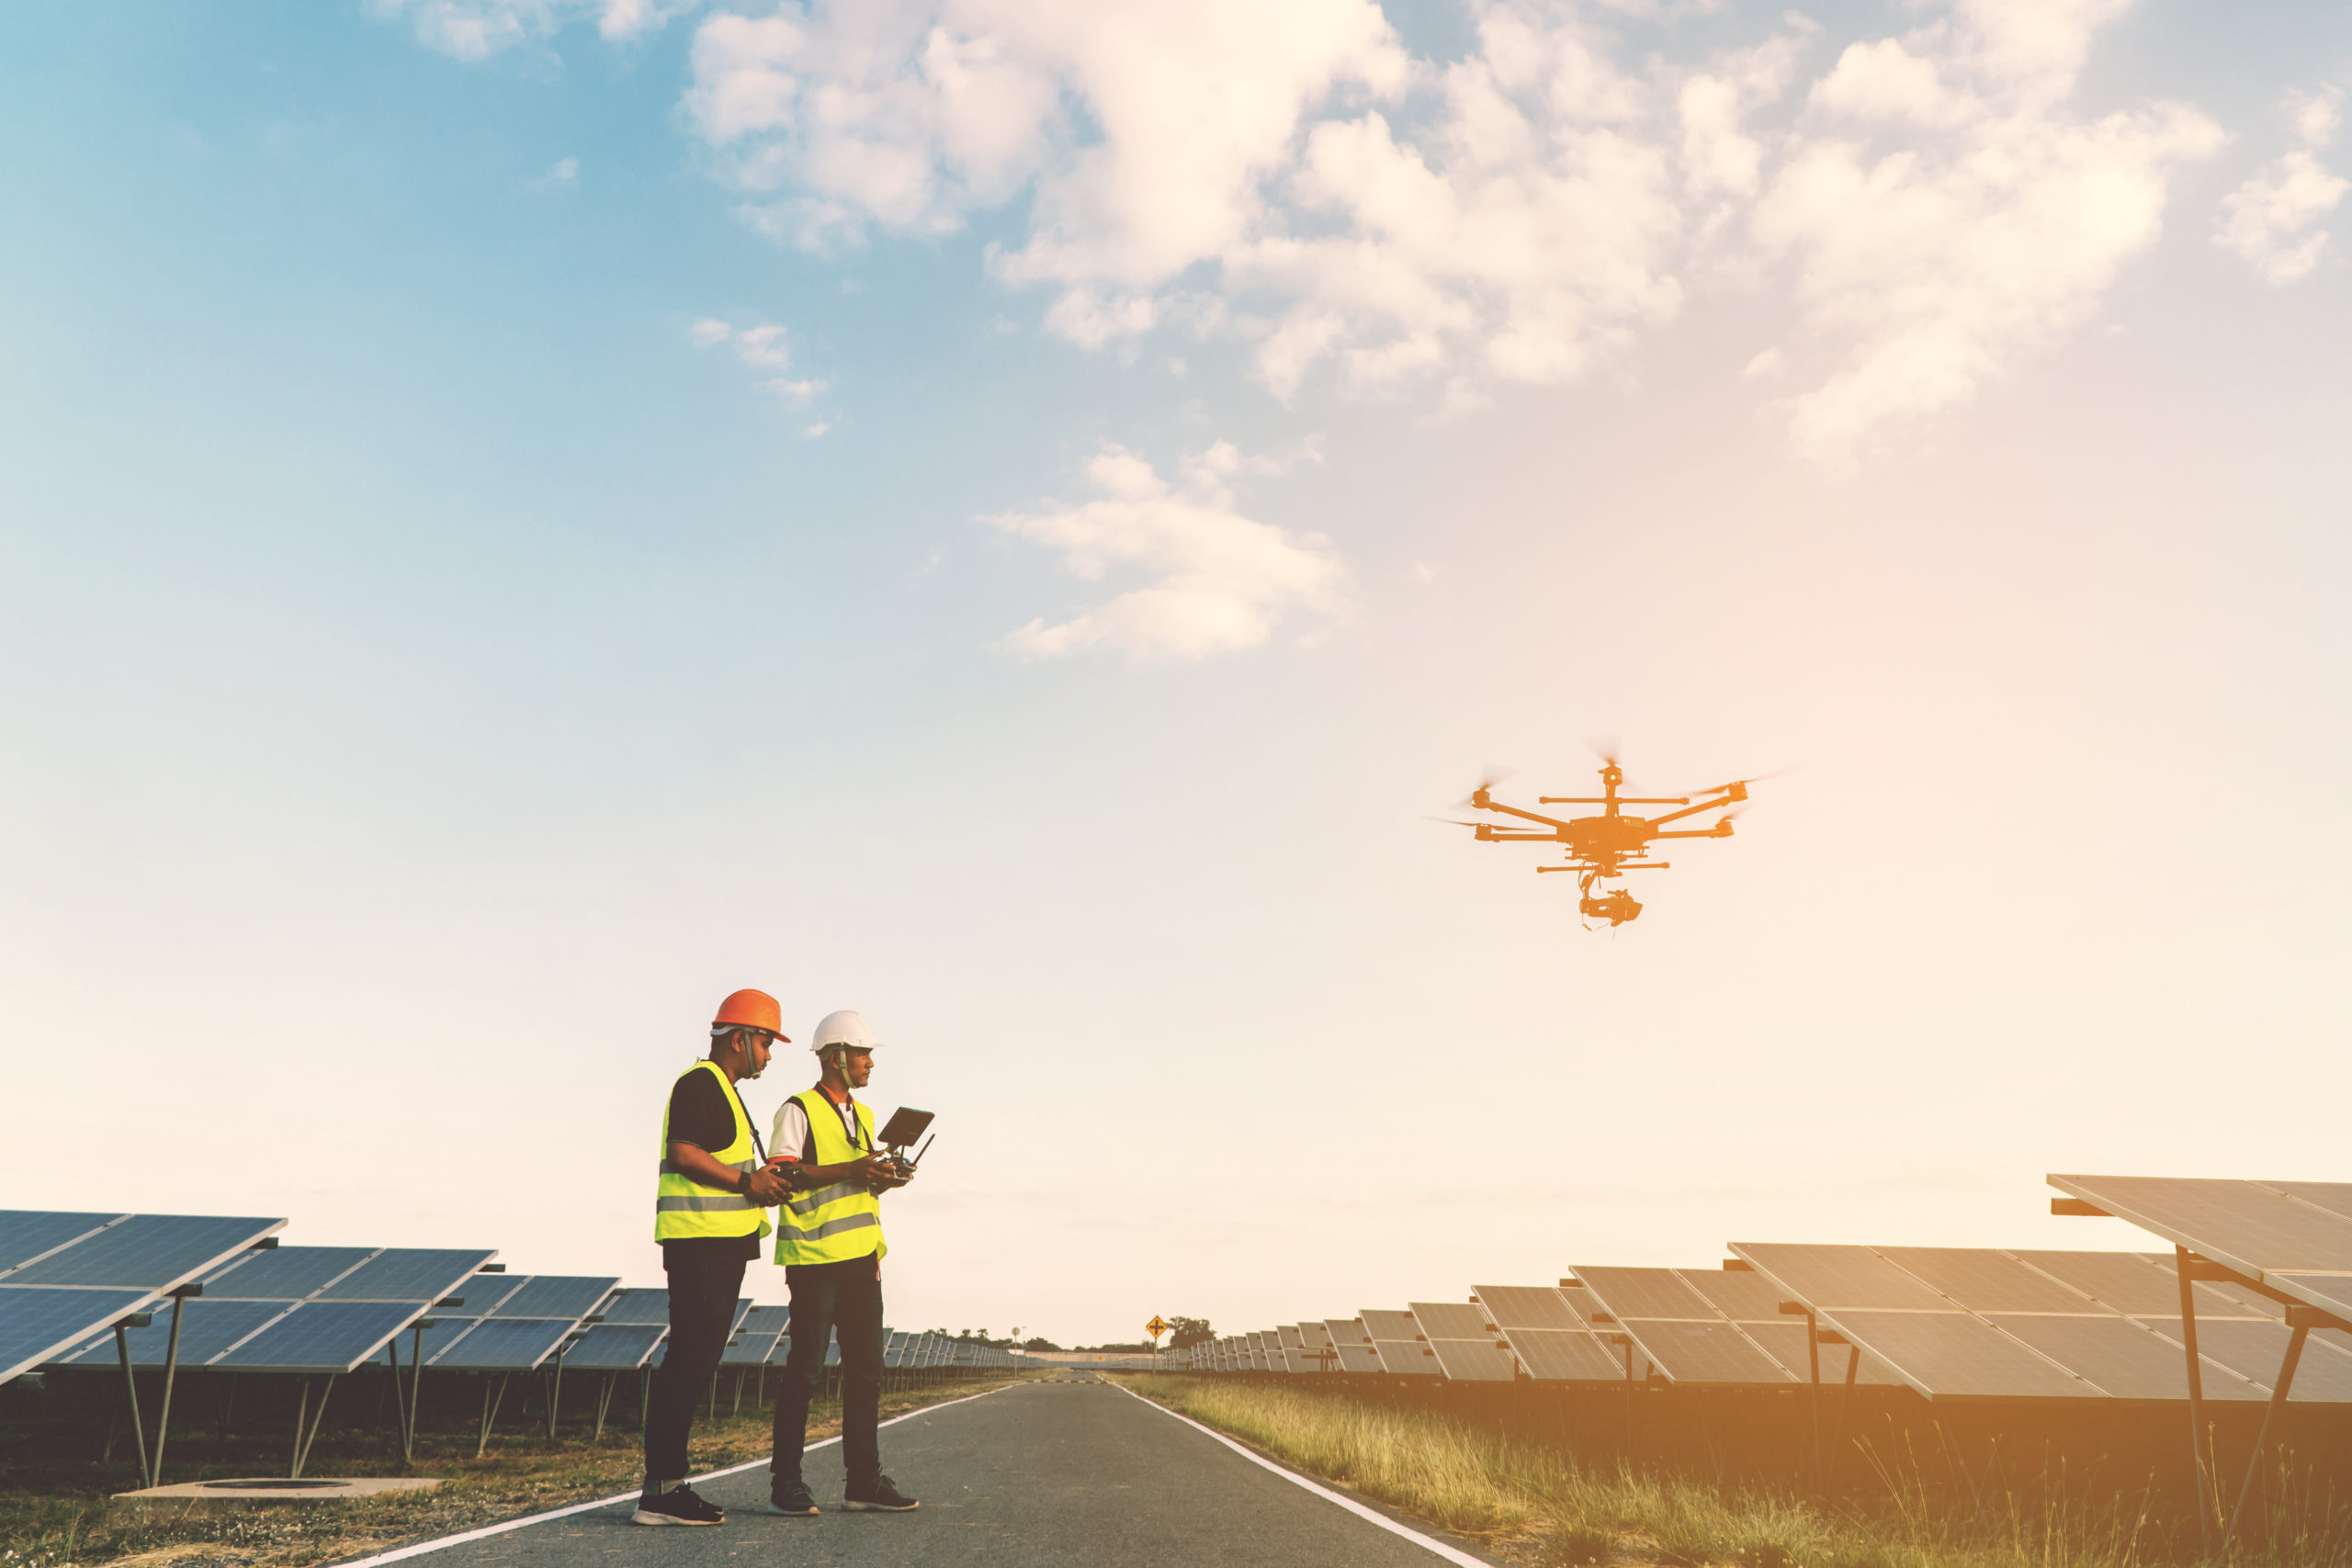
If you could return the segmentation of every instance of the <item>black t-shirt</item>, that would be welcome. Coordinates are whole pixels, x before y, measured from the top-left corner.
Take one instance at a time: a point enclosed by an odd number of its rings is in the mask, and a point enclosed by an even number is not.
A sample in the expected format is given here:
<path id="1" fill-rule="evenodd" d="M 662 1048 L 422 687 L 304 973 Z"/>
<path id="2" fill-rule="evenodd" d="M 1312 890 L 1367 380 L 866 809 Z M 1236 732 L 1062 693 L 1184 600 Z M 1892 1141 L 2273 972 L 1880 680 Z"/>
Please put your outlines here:
<path id="1" fill-rule="evenodd" d="M 714 1154 L 731 1145 L 736 1136 L 731 1089 L 722 1086 L 717 1074 L 697 1068 L 681 1077 L 672 1090 L 668 1114 L 668 1140 L 687 1143 Z M 741 1237 L 702 1237 L 663 1242 L 666 1258 L 673 1247 L 704 1257 L 756 1260 L 760 1254 L 760 1237 L 753 1235 Z"/>

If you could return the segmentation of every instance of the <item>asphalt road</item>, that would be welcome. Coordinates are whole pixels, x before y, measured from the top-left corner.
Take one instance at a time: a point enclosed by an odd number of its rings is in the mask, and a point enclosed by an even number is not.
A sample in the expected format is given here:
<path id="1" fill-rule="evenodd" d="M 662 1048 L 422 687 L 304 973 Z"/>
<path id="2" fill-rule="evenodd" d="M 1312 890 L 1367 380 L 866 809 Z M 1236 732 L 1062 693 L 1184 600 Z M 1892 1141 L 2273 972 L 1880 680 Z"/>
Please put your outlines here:
<path id="1" fill-rule="evenodd" d="M 812 1519 L 767 1515 L 765 1467 L 697 1484 L 697 1490 L 729 1512 L 726 1525 L 707 1529 L 637 1527 L 623 1506 L 565 1517 L 427 1553 L 413 1568 L 729 1568 L 736 1561 L 834 1568 L 1433 1568 L 1441 1557 L 1271 1472 L 1204 1433 L 1102 1382 L 1055 1379 L 916 1414 L 882 1431 L 885 1471 L 922 1506 L 912 1513 L 888 1515 L 841 1512 L 843 1471 L 837 1443 L 808 1454 L 804 1472 L 825 1511 Z"/>

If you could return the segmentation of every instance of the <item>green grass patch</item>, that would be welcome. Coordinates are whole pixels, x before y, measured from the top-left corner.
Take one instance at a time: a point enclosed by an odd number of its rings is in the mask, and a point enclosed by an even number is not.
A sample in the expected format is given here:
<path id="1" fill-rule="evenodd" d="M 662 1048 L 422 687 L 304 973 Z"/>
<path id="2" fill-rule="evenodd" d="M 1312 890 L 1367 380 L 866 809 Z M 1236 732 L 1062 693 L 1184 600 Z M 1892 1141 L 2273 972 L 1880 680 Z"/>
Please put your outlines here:
<path id="1" fill-rule="evenodd" d="M 1474 1540 L 1500 1557 L 1544 1568 L 1604 1568 L 1611 1564 L 1660 1564 L 1681 1568 L 2150 1568 L 2180 1559 L 2132 1498 L 2032 1511 L 1990 1506 L 1988 1519 L 1925 1505 L 1919 1495 L 1891 1485 L 1883 1508 L 1827 1509 L 1804 1497 L 1761 1487 L 1724 1488 L 1697 1480 L 1585 1461 L 1557 1447 L 1510 1442 L 1498 1432 L 1438 1413 L 1374 1404 L 1347 1394 L 1258 1382 L 1148 1374 L 1120 1374 L 1118 1380 L 1150 1399 L 1244 1441 L 1288 1465 Z M 2234 1554 L 2233 1568 L 2352 1568 L 2352 1510 L 2325 1498 L 2306 1508 L 2301 1524 L 2273 1530 L 2270 1548 Z"/>
<path id="2" fill-rule="evenodd" d="M 503 1424 L 483 1458 L 475 1458 L 476 1428 L 457 1411 L 436 1423 L 430 1403 L 413 1463 L 402 1468 L 396 1434 L 372 1418 L 341 1428 L 331 1415 L 304 1473 L 316 1476 L 412 1474 L 444 1478 L 432 1491 L 348 1502 L 173 1506 L 119 1502 L 109 1494 L 138 1487 L 137 1467 L 119 1438 L 110 1457 L 101 1451 L 104 1420 L 17 1427 L 0 1448 L 0 1568 L 292 1568 L 356 1556 L 628 1490 L 641 1483 L 641 1436 L 633 1424 L 606 1427 L 600 1440 L 570 1415 L 553 1442 L 520 1411 Z M 164 1477 L 166 1483 L 285 1473 L 288 1457 L 285 1422 L 222 1440 L 176 1410 Z M 771 1412 L 750 1405 L 734 1415 L 723 1397 L 721 1413 L 698 1417 L 689 1449 L 695 1473 L 765 1457 L 771 1447 Z M 883 1418 L 1023 1380 L 946 1384 L 886 1394 Z M 811 1408 L 811 1440 L 839 1431 L 839 1401 L 828 1397 Z"/>

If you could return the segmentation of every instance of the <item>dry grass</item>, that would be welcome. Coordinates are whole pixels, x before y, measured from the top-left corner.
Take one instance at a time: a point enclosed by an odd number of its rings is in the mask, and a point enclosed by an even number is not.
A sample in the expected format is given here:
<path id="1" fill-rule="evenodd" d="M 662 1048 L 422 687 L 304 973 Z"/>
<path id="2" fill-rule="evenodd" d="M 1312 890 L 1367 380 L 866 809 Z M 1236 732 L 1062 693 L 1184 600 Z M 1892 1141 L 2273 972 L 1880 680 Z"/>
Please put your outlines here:
<path id="1" fill-rule="evenodd" d="M 640 1438 L 635 1430 L 608 1427 L 599 1442 L 584 1427 L 565 1430 L 550 1444 L 541 1431 L 507 1428 L 479 1461 L 469 1423 L 422 1431 L 412 1473 L 445 1478 L 435 1490 L 345 1502 L 169 1506 L 116 1502 L 108 1493 L 136 1486 L 135 1466 L 118 1454 L 110 1462 L 57 1442 L 17 1444 L 0 1466 L 0 1568 L 302 1568 L 625 1491 L 641 1482 Z M 283 1442 L 217 1445 L 192 1434 L 174 1441 L 167 1482 L 284 1472 Z M 689 1451 L 696 1473 L 766 1456 L 772 1441 L 769 1413 L 752 1408 L 697 1420 Z M 378 1427 L 340 1431 L 331 1423 L 313 1452 L 309 1474 L 391 1474 L 401 1471 L 396 1441 Z M 884 1417 L 1001 1386 L 1001 1382 L 948 1383 L 885 1396 Z M 811 1408 L 811 1439 L 838 1431 L 838 1402 L 829 1399 Z"/>
<path id="2" fill-rule="evenodd" d="M 1689 1479 L 1583 1464 L 1554 1449 L 1509 1444 L 1497 1433 L 1431 1413 L 1369 1404 L 1347 1395 L 1254 1383 L 1143 1374 L 1121 1378 L 1138 1393 L 1243 1440 L 1290 1465 L 1464 1536 L 1512 1561 L 1539 1565 L 1655 1563 L 1682 1568 L 2149 1568 L 2166 1560 L 2164 1542 L 2135 1506 L 2122 1502 L 2048 1514 L 1994 1510 L 1990 1522 L 1934 1506 L 1891 1476 L 1885 1507 L 1868 1516 L 1827 1512 L 1804 1498 L 1766 1489 L 1726 1490 Z M 2236 1559 L 2244 1568 L 2344 1568 L 2352 1563 L 2352 1518 L 2340 1505 L 2316 1508 L 2300 1528 L 2275 1532 L 2273 1549 Z"/>

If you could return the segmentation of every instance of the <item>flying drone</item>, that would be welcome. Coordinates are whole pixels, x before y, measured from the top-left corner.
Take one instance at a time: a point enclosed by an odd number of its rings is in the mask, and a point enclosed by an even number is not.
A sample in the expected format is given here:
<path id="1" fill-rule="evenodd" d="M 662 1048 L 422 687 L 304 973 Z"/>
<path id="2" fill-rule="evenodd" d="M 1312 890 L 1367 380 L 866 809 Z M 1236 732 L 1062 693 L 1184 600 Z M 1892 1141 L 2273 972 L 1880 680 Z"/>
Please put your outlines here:
<path id="1" fill-rule="evenodd" d="M 1579 913 L 1589 921 L 1604 919 L 1613 928 L 1637 918 L 1643 907 L 1624 886 L 1597 889 L 1595 885 L 1621 881 L 1623 873 L 1635 869 L 1669 869 L 1671 863 L 1646 859 L 1656 840 L 1732 837 L 1732 810 L 1705 828 L 1672 829 L 1668 825 L 1747 802 L 1748 778 L 1671 797 L 1622 796 L 1623 771 L 1613 756 L 1604 756 L 1600 773 L 1604 794 L 1598 797 L 1537 797 L 1538 805 L 1597 805 L 1603 808 L 1600 815 L 1562 819 L 1496 802 L 1489 792 L 1498 779 L 1486 778 L 1464 805 L 1539 826 L 1541 830 L 1516 828 L 1511 822 L 1445 820 L 1474 829 L 1476 841 L 1556 843 L 1563 846 L 1568 864 L 1536 866 L 1537 873 L 1574 872 L 1579 874 Z M 1623 808 L 1629 806 L 1662 806 L 1680 807 L 1654 818 L 1627 815 Z"/>

